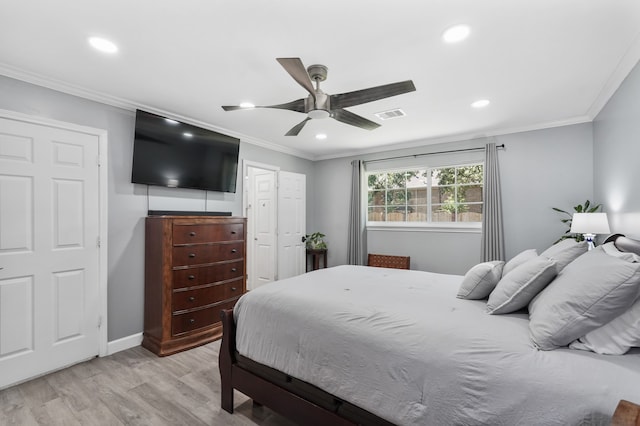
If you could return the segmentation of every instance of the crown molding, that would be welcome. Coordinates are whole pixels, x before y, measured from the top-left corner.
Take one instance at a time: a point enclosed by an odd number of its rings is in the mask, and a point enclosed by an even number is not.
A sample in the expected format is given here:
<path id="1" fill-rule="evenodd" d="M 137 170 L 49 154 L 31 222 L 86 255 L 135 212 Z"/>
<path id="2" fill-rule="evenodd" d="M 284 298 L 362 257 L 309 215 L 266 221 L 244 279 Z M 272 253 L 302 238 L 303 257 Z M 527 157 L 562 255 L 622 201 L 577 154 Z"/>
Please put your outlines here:
<path id="1" fill-rule="evenodd" d="M 587 113 L 593 121 L 596 117 L 615 93 L 626 78 L 640 60 L 640 31 L 631 45 L 621 59 L 612 73 L 607 80 L 600 91 L 597 95 Z"/>
<path id="2" fill-rule="evenodd" d="M 312 161 L 318 161 L 385 152 L 394 150 L 407 149 L 442 143 L 456 142 L 485 137 L 497 136 L 583 123 L 592 121 L 605 105 L 640 59 L 640 33 L 595 99 L 586 115 L 555 121 L 545 122 L 519 127 L 493 129 L 404 142 L 365 149 L 325 155 L 313 155 L 309 153 L 250 136 L 172 112 L 156 108 L 126 99 L 87 89 L 73 84 L 20 69 L 0 62 L 0 74 L 12 78 L 71 95 L 108 105 L 132 111 L 143 109 L 147 111 L 201 127 L 227 134 L 250 144 L 274 151 Z"/>
<path id="3" fill-rule="evenodd" d="M 190 124 L 229 135 L 238 138 L 242 141 L 271 150 L 313 161 L 313 156 L 308 153 L 250 136 L 175 113 L 104 93 L 87 89 L 83 87 L 17 68 L 0 62 L 0 75 L 15 79 L 70 95 L 130 111 L 140 109 Z"/>
<path id="4" fill-rule="evenodd" d="M 584 115 L 562 120 L 543 122 L 531 125 L 506 128 L 499 128 L 483 131 L 478 131 L 453 135 L 449 135 L 444 137 L 430 138 L 376 147 L 362 150 L 358 150 L 332 155 L 334 154 L 323 155 L 314 157 L 314 161 L 318 161 L 386 152 L 398 150 L 414 148 L 443 143 L 460 142 L 483 138 L 487 138 L 512 134 L 546 129 L 584 123 L 593 121 L 590 116 Z"/>

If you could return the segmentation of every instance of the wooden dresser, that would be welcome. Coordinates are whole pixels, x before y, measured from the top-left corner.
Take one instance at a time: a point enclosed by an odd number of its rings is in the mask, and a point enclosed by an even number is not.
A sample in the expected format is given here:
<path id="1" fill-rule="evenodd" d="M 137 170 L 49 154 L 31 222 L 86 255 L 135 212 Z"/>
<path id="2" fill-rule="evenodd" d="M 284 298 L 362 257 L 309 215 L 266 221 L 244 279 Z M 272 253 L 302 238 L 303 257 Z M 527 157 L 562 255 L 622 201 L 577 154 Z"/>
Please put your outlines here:
<path id="1" fill-rule="evenodd" d="M 246 291 L 246 268 L 245 264 L 246 242 L 246 218 L 215 216 L 148 216 L 146 220 L 145 299 L 143 347 L 161 356 L 168 355 L 219 339 L 222 334 L 220 310 L 233 307 L 238 298 Z"/>

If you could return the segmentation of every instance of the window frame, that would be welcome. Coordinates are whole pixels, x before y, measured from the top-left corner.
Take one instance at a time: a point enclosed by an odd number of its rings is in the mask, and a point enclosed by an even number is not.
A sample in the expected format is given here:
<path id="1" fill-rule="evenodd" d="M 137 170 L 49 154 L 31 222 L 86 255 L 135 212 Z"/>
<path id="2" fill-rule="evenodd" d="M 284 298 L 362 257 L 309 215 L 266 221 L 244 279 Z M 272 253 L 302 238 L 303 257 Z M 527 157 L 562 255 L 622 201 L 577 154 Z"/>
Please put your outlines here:
<path id="1" fill-rule="evenodd" d="M 365 224 L 367 229 L 374 230 L 395 230 L 441 232 L 481 232 L 482 226 L 482 222 L 432 222 L 432 210 L 433 204 L 431 200 L 432 192 L 432 171 L 439 169 L 469 167 L 481 165 L 483 169 L 483 178 L 481 183 L 483 196 L 481 202 L 464 203 L 469 204 L 482 205 L 483 215 L 485 202 L 484 195 L 484 170 L 485 166 L 484 161 L 473 161 L 450 165 L 434 165 L 430 166 L 422 165 L 410 165 L 376 169 L 369 171 L 365 171 L 363 185 L 364 193 L 363 201 L 366 217 Z M 370 175 L 375 174 L 405 172 L 413 170 L 425 170 L 427 174 L 426 197 L 427 221 L 370 221 L 369 218 L 369 189 L 368 180 Z M 459 184 L 454 184 L 457 193 Z M 385 203 L 385 209 L 390 205 Z M 405 193 L 408 191 L 405 184 Z M 386 189 L 385 191 L 385 201 L 386 199 Z"/>

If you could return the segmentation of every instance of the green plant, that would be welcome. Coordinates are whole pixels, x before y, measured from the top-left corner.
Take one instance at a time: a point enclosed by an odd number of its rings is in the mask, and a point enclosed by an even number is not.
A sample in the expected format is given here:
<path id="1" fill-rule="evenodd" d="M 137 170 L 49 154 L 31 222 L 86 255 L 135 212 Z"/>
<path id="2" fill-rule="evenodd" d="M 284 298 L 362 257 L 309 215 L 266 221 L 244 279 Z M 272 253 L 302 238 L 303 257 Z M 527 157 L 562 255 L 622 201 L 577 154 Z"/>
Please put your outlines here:
<path id="1" fill-rule="evenodd" d="M 574 234 L 570 233 L 571 226 L 572 222 L 573 213 L 554 207 L 552 207 L 553 210 L 563 214 L 567 216 L 567 217 L 561 219 L 561 222 L 567 224 L 568 228 L 565 232 L 554 244 L 565 239 L 572 238 L 579 242 L 584 240 L 583 234 Z M 600 210 L 602 205 L 600 204 L 594 205 L 592 206 L 590 201 L 586 200 L 584 204 L 579 204 L 573 207 L 574 213 L 592 213 L 596 212 Z"/>
<path id="2" fill-rule="evenodd" d="M 324 241 L 325 234 L 318 232 L 313 232 L 315 233 L 304 235 L 306 236 L 302 238 L 306 245 L 306 248 L 311 249 L 326 249 L 328 245 Z"/>

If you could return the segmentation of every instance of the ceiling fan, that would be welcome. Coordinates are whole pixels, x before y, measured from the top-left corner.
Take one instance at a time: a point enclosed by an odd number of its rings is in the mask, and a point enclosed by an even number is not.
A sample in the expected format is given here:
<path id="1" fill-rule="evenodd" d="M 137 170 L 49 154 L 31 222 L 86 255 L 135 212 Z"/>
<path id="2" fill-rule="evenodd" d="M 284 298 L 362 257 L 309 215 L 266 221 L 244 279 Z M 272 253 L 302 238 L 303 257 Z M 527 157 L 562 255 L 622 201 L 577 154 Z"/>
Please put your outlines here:
<path id="1" fill-rule="evenodd" d="M 297 136 L 308 120 L 330 117 L 341 122 L 371 131 L 381 125 L 344 109 L 345 108 L 366 103 L 417 90 L 411 80 L 383 85 L 341 94 L 329 95 L 323 92 L 319 87 L 320 83 L 326 79 L 328 70 L 327 66 L 315 64 L 305 68 L 300 58 L 277 58 L 277 60 L 292 77 L 299 84 L 310 93 L 307 97 L 283 104 L 263 106 L 255 106 L 250 108 L 272 108 L 289 110 L 307 114 L 306 118 L 287 132 L 285 136 Z M 248 108 L 242 106 L 221 106 L 226 111 L 231 111 Z M 315 89 L 311 81 L 315 81 Z"/>

